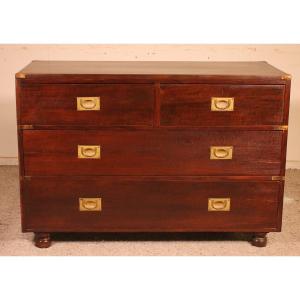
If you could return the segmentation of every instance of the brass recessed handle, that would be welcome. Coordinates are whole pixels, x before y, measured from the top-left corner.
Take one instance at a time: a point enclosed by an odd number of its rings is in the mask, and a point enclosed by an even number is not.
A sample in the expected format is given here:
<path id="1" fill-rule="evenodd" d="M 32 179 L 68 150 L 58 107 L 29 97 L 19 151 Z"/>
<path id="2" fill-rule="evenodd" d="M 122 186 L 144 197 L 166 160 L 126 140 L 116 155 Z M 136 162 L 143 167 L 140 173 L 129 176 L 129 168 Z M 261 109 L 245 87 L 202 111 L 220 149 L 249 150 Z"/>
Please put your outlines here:
<path id="1" fill-rule="evenodd" d="M 208 211 L 230 211 L 230 198 L 209 198 L 208 201 Z"/>
<path id="2" fill-rule="evenodd" d="M 99 145 L 78 145 L 78 158 L 83 159 L 100 159 L 101 153 L 101 149 Z"/>
<path id="3" fill-rule="evenodd" d="M 233 153 L 233 147 L 231 146 L 211 146 L 210 149 L 210 158 L 211 160 L 222 159 L 226 160 L 227 159 L 232 159 Z"/>
<path id="4" fill-rule="evenodd" d="M 100 97 L 77 97 L 77 110 L 79 111 L 100 110 Z"/>
<path id="5" fill-rule="evenodd" d="M 234 109 L 234 98 L 230 97 L 212 97 L 211 100 L 211 111 L 233 111 Z"/>
<path id="6" fill-rule="evenodd" d="M 100 198 L 79 198 L 79 210 L 82 211 L 101 211 L 102 207 L 102 199 Z"/>

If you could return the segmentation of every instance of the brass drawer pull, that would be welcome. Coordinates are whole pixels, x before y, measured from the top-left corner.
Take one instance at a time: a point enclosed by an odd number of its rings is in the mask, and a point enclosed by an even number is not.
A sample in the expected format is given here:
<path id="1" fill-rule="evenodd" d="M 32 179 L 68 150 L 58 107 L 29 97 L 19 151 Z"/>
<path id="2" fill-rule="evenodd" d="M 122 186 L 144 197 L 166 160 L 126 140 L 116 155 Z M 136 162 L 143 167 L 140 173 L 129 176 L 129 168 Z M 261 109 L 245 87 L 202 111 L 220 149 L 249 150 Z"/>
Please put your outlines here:
<path id="1" fill-rule="evenodd" d="M 230 198 L 209 198 L 208 201 L 208 211 L 230 211 Z"/>
<path id="2" fill-rule="evenodd" d="M 210 158 L 211 160 L 222 159 L 227 160 L 232 159 L 233 153 L 233 147 L 231 146 L 211 146 L 210 149 Z"/>
<path id="3" fill-rule="evenodd" d="M 99 145 L 78 145 L 78 158 L 83 159 L 100 159 L 101 153 L 101 149 Z"/>
<path id="4" fill-rule="evenodd" d="M 212 97 L 211 100 L 211 111 L 234 111 L 234 98 L 230 97 Z"/>
<path id="5" fill-rule="evenodd" d="M 77 110 L 80 111 L 98 110 L 100 110 L 100 97 L 77 97 Z"/>
<path id="6" fill-rule="evenodd" d="M 102 207 L 101 203 L 102 201 L 102 199 L 100 198 L 79 198 L 79 210 L 82 211 L 101 211 Z"/>

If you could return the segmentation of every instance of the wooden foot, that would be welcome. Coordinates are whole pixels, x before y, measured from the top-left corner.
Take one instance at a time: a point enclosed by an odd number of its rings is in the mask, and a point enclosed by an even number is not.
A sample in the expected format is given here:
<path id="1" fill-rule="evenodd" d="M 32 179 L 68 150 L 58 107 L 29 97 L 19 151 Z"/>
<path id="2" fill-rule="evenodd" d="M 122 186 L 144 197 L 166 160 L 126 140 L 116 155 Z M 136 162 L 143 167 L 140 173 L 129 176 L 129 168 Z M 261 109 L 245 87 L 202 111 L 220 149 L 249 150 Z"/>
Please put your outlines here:
<path id="1" fill-rule="evenodd" d="M 252 245 L 258 247 L 265 247 L 267 244 L 267 239 L 266 234 L 268 233 L 254 233 L 254 234 L 251 241 Z"/>
<path id="2" fill-rule="evenodd" d="M 35 239 L 34 237 L 35 246 L 39 248 L 47 248 L 51 246 L 51 238 L 49 233 L 35 233 Z"/>

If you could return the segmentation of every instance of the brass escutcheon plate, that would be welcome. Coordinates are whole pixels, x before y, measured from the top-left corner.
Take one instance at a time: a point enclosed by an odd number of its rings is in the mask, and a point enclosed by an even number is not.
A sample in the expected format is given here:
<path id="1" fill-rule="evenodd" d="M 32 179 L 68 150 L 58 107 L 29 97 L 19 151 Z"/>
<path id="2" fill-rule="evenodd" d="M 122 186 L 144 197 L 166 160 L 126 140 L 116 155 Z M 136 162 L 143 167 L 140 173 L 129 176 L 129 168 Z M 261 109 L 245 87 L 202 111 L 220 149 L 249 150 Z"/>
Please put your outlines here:
<path id="1" fill-rule="evenodd" d="M 208 211 L 230 211 L 230 198 L 209 198 L 208 201 Z"/>
<path id="2" fill-rule="evenodd" d="M 98 145 L 78 145 L 78 158 L 81 159 L 100 159 L 101 157 L 101 147 Z"/>
<path id="3" fill-rule="evenodd" d="M 100 110 L 100 97 L 77 97 L 77 110 L 80 111 L 96 111 Z"/>
<path id="4" fill-rule="evenodd" d="M 82 211 L 101 211 L 102 209 L 102 199 L 100 198 L 79 198 L 79 210 Z"/>
<path id="5" fill-rule="evenodd" d="M 210 149 L 210 159 L 213 160 L 231 160 L 233 156 L 233 146 L 211 146 Z"/>
<path id="6" fill-rule="evenodd" d="M 220 111 L 218 112 L 227 111 L 234 111 L 234 98 L 232 97 L 212 97 L 211 100 L 211 111 Z"/>

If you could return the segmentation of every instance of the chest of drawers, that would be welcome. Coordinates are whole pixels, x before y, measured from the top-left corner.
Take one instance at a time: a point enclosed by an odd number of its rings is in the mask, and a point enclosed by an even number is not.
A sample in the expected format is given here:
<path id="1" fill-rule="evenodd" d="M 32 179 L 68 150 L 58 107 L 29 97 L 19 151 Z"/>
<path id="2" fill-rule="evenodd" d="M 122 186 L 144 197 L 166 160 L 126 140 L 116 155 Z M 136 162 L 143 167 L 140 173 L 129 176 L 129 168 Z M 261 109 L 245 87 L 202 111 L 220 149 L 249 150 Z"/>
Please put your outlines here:
<path id="1" fill-rule="evenodd" d="M 266 246 L 266 233 L 281 230 L 281 226 L 290 88 L 290 76 L 264 62 L 90 62 L 34 61 L 16 75 L 16 87 L 22 219 L 22 231 L 35 233 L 35 244 L 39 247 L 50 247 L 51 233 L 60 232 L 247 232 L 252 233 L 252 245 Z"/>

